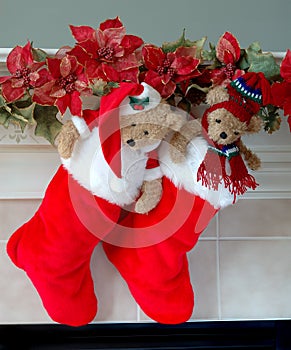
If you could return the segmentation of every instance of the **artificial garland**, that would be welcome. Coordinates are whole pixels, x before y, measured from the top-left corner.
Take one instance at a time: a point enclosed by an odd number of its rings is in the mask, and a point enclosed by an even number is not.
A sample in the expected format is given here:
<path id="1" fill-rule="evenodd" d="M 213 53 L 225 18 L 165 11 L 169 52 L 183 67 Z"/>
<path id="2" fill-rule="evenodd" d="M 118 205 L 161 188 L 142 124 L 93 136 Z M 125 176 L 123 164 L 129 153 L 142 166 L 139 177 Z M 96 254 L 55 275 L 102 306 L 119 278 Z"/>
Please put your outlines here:
<path id="1" fill-rule="evenodd" d="M 84 109 L 82 97 L 91 95 L 100 96 L 108 94 L 112 89 L 118 87 L 123 80 L 136 83 L 145 82 L 156 89 L 168 102 L 190 112 L 193 107 L 205 102 L 205 97 L 210 88 L 218 85 L 225 86 L 231 81 L 248 72 L 263 72 L 272 86 L 272 96 L 271 103 L 261 108 L 260 113 L 263 120 L 263 127 L 266 132 L 272 133 L 280 128 L 281 124 L 279 109 L 283 110 L 291 126 L 291 53 L 289 49 L 279 67 L 273 54 L 263 52 L 258 42 L 254 42 L 247 48 L 243 49 L 232 33 L 226 32 L 220 37 L 216 45 L 209 43 L 209 49 L 205 49 L 206 37 L 193 41 L 185 38 L 185 30 L 177 41 L 163 43 L 161 47 L 148 43 L 138 36 L 126 34 L 126 30 L 120 18 L 104 20 L 97 29 L 87 26 L 70 26 L 71 32 L 76 42 L 74 47 L 65 46 L 60 48 L 53 57 L 41 49 L 34 48 L 30 42 L 23 46 L 17 46 L 12 49 L 7 58 L 7 68 L 11 75 L 0 77 L 0 124 L 7 128 L 10 123 L 17 123 L 24 132 L 27 125 L 35 125 L 35 135 L 44 137 L 53 145 L 62 125 L 61 119 L 67 109 L 74 115 L 81 117 Z"/>
<path id="2" fill-rule="evenodd" d="M 242 50 L 237 40 L 230 32 L 223 33 L 216 46 L 211 45 L 208 51 L 204 49 L 206 38 L 196 41 L 186 40 L 184 32 L 178 40 L 158 47 L 152 44 L 145 44 L 141 38 L 126 34 L 119 17 L 102 22 L 97 30 L 87 26 L 70 27 L 77 44 L 73 47 L 61 47 L 52 58 L 29 43 L 13 48 L 7 59 L 7 67 L 12 75 L 0 78 L 1 90 L 0 122 L 5 126 L 17 122 L 23 131 L 27 125 L 35 125 L 35 134 L 44 137 L 58 148 L 62 164 L 48 185 L 42 202 L 32 218 L 17 229 L 8 240 L 7 253 L 14 264 L 26 272 L 38 292 L 49 315 L 56 322 L 76 326 L 87 324 L 93 320 L 98 310 L 98 303 L 90 268 L 92 253 L 97 244 L 101 244 L 108 259 L 120 273 L 137 303 L 148 316 L 157 322 L 176 324 L 190 320 L 194 307 L 194 295 L 188 267 L 187 252 L 194 248 L 201 234 L 218 210 L 232 204 L 249 189 L 255 189 L 258 185 L 248 169 L 257 170 L 261 161 L 242 141 L 241 137 L 248 133 L 257 133 L 263 127 L 269 134 L 280 128 L 279 109 L 283 110 L 290 125 L 291 51 L 288 50 L 280 67 L 271 53 L 263 53 L 257 42 Z M 88 109 L 83 101 L 86 96 L 100 96 L 98 109 Z M 194 107 L 205 102 L 208 106 L 201 119 L 195 119 Z M 63 118 L 67 110 L 70 118 Z"/>

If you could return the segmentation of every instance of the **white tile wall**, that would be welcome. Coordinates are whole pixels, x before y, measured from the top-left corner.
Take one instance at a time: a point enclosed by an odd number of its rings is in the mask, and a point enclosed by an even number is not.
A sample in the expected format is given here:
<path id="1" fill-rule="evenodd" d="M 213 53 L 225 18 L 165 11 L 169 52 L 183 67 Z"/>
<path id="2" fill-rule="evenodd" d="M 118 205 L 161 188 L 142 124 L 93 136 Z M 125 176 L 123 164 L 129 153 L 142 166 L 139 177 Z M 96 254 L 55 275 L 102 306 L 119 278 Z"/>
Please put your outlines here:
<path id="1" fill-rule="evenodd" d="M 290 318 L 291 314 L 291 206 L 291 199 L 244 199 L 232 207 L 224 209 L 213 219 L 195 247 L 188 255 L 192 282 L 195 292 L 196 304 L 191 320 L 220 320 Z M 47 315 L 37 294 L 24 272 L 16 268 L 8 258 L 5 250 L 7 238 L 12 231 L 31 216 L 39 205 L 40 200 L 0 200 L 1 237 L 0 252 L 0 323 L 43 323 L 52 322 Z M 94 322 L 127 322 L 150 321 L 139 308 L 129 292 L 126 284 L 112 265 L 107 261 L 101 246 L 97 246 L 93 254 L 91 264 L 96 294 L 99 301 L 99 310 Z"/>

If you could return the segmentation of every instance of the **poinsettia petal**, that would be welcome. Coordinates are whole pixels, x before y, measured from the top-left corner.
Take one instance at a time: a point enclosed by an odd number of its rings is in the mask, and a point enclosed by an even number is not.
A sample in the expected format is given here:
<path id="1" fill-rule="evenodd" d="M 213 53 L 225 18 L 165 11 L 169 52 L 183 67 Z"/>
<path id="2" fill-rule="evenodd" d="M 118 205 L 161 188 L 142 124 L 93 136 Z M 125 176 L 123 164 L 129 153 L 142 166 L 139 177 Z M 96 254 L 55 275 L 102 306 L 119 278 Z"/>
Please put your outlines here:
<path id="1" fill-rule="evenodd" d="M 95 29 L 89 26 L 77 26 L 69 25 L 72 35 L 78 43 L 88 40 L 95 40 Z"/>
<path id="2" fill-rule="evenodd" d="M 66 110 L 69 106 L 71 102 L 71 98 L 69 94 L 65 94 L 63 97 L 57 99 L 55 103 L 55 104 L 59 110 L 60 114 L 62 115 L 64 114 Z"/>
<path id="3" fill-rule="evenodd" d="M 153 45 L 145 45 L 142 49 L 143 59 L 144 57 L 145 66 L 150 70 L 156 70 L 158 66 L 162 65 L 165 58 L 166 58 L 166 54 L 162 51 L 162 49 Z"/>
<path id="4" fill-rule="evenodd" d="M 285 101 L 283 109 L 284 111 L 284 115 L 287 116 L 291 116 L 291 99 L 287 99 L 289 100 Z"/>
<path id="5" fill-rule="evenodd" d="M 97 52 L 100 47 L 96 40 L 95 41 L 89 40 L 88 40 L 78 45 L 81 47 L 93 58 L 97 58 Z"/>
<path id="6" fill-rule="evenodd" d="M 282 61 L 280 71 L 281 75 L 286 81 L 291 83 L 291 50 L 289 49 L 288 49 L 286 54 L 283 60 Z"/>
<path id="7" fill-rule="evenodd" d="M 82 101 L 80 97 L 80 93 L 78 91 L 74 91 L 71 95 L 70 93 L 70 101 L 68 106 L 70 110 L 72 115 L 81 117 L 82 113 Z"/>
<path id="8" fill-rule="evenodd" d="M 123 25 L 118 16 L 116 18 L 112 19 L 108 19 L 100 24 L 99 28 L 103 31 L 109 28 L 116 28 L 123 27 Z"/>
<path id="9" fill-rule="evenodd" d="M 173 94 L 175 90 L 176 86 L 177 85 L 173 82 L 171 81 L 170 80 L 168 84 L 164 84 L 162 80 L 160 75 L 157 72 L 153 71 L 149 71 L 145 74 L 145 78 L 144 81 L 151 86 L 157 90 L 163 98 L 167 98 Z"/>
<path id="10" fill-rule="evenodd" d="M 35 85 L 37 81 L 40 77 L 40 76 L 38 72 L 32 72 L 29 74 L 30 84 L 31 86 L 35 86 Z"/>
<path id="11" fill-rule="evenodd" d="M 21 55 L 25 63 L 25 66 L 30 66 L 33 62 L 33 56 L 32 51 L 31 44 L 32 43 L 28 42 L 27 43 L 22 49 L 22 53 Z"/>
<path id="12" fill-rule="evenodd" d="M 223 59 L 222 63 L 223 62 L 226 64 L 234 64 L 235 62 L 234 56 L 233 56 L 232 52 L 226 49 L 225 49 L 223 53 Z"/>
<path id="13" fill-rule="evenodd" d="M 111 66 L 106 64 L 103 64 L 98 67 L 98 77 L 105 81 L 113 81 L 118 82 L 120 81 L 120 77 L 118 72 Z"/>
<path id="14" fill-rule="evenodd" d="M 67 76 L 74 70 L 73 68 L 73 64 L 74 64 L 72 59 L 74 58 L 76 60 L 74 56 L 71 56 L 71 60 L 68 56 L 66 56 L 61 60 L 60 65 L 60 73 L 62 77 L 66 77 Z"/>
<path id="15" fill-rule="evenodd" d="M 73 56 L 74 57 L 76 57 L 77 61 L 84 66 L 87 60 L 91 59 L 92 54 L 91 56 L 82 46 L 79 45 L 77 45 L 71 50 L 66 54 Z"/>
<path id="16" fill-rule="evenodd" d="M 99 29 L 96 30 L 96 40 L 100 47 L 113 47 L 120 46 L 122 40 L 126 33 L 126 31 L 125 27 L 120 27 L 118 28 L 109 28 L 103 31 Z"/>
<path id="17" fill-rule="evenodd" d="M 33 72 L 38 70 L 43 66 L 45 65 L 45 62 L 34 62 L 34 63 L 30 65 L 30 70 Z"/>
<path id="18" fill-rule="evenodd" d="M 75 82 L 75 86 L 76 90 L 80 92 L 86 89 L 87 89 L 88 86 L 86 82 L 81 80 L 76 80 Z"/>
<path id="19" fill-rule="evenodd" d="M 5 82 L 4 82 L 2 86 L 2 94 L 5 99 L 8 103 L 13 102 L 19 99 L 25 95 L 26 89 L 22 87 L 17 88 L 13 87 L 10 80 Z"/>
<path id="20" fill-rule="evenodd" d="M 180 83 L 180 82 L 189 80 L 197 77 L 201 74 L 199 70 L 196 70 L 192 72 L 192 73 L 184 75 L 176 75 L 171 79 L 176 83 Z"/>
<path id="21" fill-rule="evenodd" d="M 176 72 L 176 74 L 182 75 L 186 75 L 191 73 L 197 69 L 198 65 L 200 62 L 201 61 L 190 56 L 180 56 L 182 57 L 178 57 L 172 62 L 171 67 L 175 68 Z"/>
<path id="22" fill-rule="evenodd" d="M 21 88 L 25 86 L 25 83 L 23 78 L 18 78 L 16 79 L 14 78 L 10 80 L 11 84 L 11 87 L 14 88 L 18 88 L 22 87 Z"/>
<path id="23" fill-rule="evenodd" d="M 229 32 L 225 32 L 220 38 L 218 41 L 216 48 L 216 55 L 218 60 L 223 63 L 226 64 L 230 63 L 233 64 L 239 60 L 240 56 L 240 46 L 238 41 L 233 34 Z M 226 49 L 228 52 L 228 54 L 225 54 Z"/>
<path id="24" fill-rule="evenodd" d="M 134 83 L 138 83 L 139 69 L 137 68 L 130 68 L 132 69 L 127 69 L 122 71 L 119 73 L 120 77 L 119 80 L 122 81 L 128 81 Z"/>
<path id="25" fill-rule="evenodd" d="M 62 47 L 58 49 L 54 56 L 54 58 L 58 58 L 61 59 L 67 55 L 72 49 L 72 47 L 68 46 L 62 46 Z"/>
<path id="26" fill-rule="evenodd" d="M 278 83 L 280 82 L 276 82 L 271 85 L 271 103 L 280 108 L 283 108 L 284 102 L 286 97 L 287 89 L 288 84 L 286 82 Z"/>
<path id="27" fill-rule="evenodd" d="M 126 55 L 130 54 L 143 45 L 143 40 L 140 38 L 136 36 L 132 35 L 125 35 L 122 40 L 121 42 L 121 46 L 124 48 L 125 54 Z"/>
<path id="28" fill-rule="evenodd" d="M 20 46 L 16 46 L 9 54 L 7 57 L 7 67 L 10 73 L 13 74 L 18 70 L 22 69 L 26 66 L 26 62 L 24 58 L 22 56 L 22 47 Z"/>
<path id="29" fill-rule="evenodd" d="M 122 71 L 128 69 L 139 67 L 141 64 L 141 63 L 137 58 L 135 54 L 136 53 L 133 53 L 129 55 L 121 58 L 114 63 L 114 68 L 118 71 Z"/>
<path id="30" fill-rule="evenodd" d="M 98 78 L 98 68 L 100 65 L 100 63 L 95 60 L 91 59 L 89 60 L 87 60 L 85 64 L 85 70 L 87 75 L 89 79 L 93 79 Z"/>
<path id="31" fill-rule="evenodd" d="M 176 57 L 185 56 L 190 56 L 194 58 L 196 57 L 197 51 L 197 47 L 194 46 L 190 47 L 186 47 L 180 46 L 182 47 L 178 47 L 175 51 L 175 55 Z"/>
<path id="32" fill-rule="evenodd" d="M 38 87 L 42 86 L 43 85 L 49 81 L 52 80 L 52 77 L 48 70 L 45 68 L 42 69 L 38 71 L 39 79 L 35 82 L 35 86 Z"/>
<path id="33" fill-rule="evenodd" d="M 47 65 L 50 72 L 53 78 L 58 79 L 61 75 L 60 70 L 60 66 L 61 60 L 56 58 L 47 58 Z"/>
<path id="34" fill-rule="evenodd" d="M 66 90 L 58 85 L 59 84 L 55 84 L 52 88 L 50 92 L 50 96 L 54 98 L 61 98 L 66 95 Z"/>
<path id="35" fill-rule="evenodd" d="M 41 105 L 54 105 L 56 98 L 52 97 L 51 94 L 52 87 L 54 86 L 55 82 L 56 81 L 52 80 L 48 82 L 40 87 L 34 89 L 32 99 L 35 102 Z"/>
<path id="36" fill-rule="evenodd" d="M 232 77 L 232 80 L 234 80 L 238 78 L 244 74 L 245 74 L 245 71 L 244 70 L 236 69 Z"/>
<path id="37" fill-rule="evenodd" d="M 11 78 L 11 76 L 4 76 L 0 77 L 0 84 L 2 84 L 8 80 L 12 79 Z"/>

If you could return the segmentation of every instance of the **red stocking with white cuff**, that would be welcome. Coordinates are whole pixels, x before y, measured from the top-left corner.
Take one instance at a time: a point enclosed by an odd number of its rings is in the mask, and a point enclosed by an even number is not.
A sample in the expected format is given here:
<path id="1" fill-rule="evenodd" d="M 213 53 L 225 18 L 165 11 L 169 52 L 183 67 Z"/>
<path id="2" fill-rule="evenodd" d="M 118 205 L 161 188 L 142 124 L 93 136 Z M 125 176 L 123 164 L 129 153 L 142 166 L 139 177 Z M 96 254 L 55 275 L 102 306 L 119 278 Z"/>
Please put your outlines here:
<path id="1" fill-rule="evenodd" d="M 90 261 L 93 250 L 100 240 L 88 230 L 80 220 L 76 206 L 76 199 L 82 207 L 83 205 L 90 216 L 91 197 L 89 192 L 76 183 L 64 168 L 60 167 L 48 187 L 41 205 L 33 217 L 16 231 L 8 241 L 7 250 L 9 256 L 16 266 L 24 270 L 36 288 L 49 315 L 56 322 L 73 326 L 85 325 L 93 320 L 97 311 L 97 301 L 94 291 L 94 287 L 90 269 Z M 99 205 L 107 206 L 113 220 L 117 221 L 119 214 L 120 208 L 100 199 Z M 102 226 L 102 219 L 106 222 L 107 218 L 101 213 L 98 217 L 100 227 L 106 227 L 106 223 Z M 91 213 L 96 216 L 96 206 Z"/>

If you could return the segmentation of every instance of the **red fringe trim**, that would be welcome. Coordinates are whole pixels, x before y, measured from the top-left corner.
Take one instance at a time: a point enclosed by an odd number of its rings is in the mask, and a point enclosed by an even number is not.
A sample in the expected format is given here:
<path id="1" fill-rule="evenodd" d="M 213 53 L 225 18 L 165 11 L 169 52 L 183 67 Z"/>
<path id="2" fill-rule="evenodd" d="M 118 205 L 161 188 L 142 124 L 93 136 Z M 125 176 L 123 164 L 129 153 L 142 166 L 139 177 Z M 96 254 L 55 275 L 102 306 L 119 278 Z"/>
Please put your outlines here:
<path id="1" fill-rule="evenodd" d="M 227 188 L 234 197 L 233 204 L 236 200 L 238 195 L 242 195 L 246 192 L 248 188 L 255 189 L 258 185 L 254 177 L 248 173 L 247 169 L 241 156 L 239 155 L 235 156 L 229 160 L 230 167 L 231 171 L 230 175 L 226 174 L 225 165 L 226 158 L 217 154 L 212 151 L 208 151 L 203 161 L 199 167 L 197 174 L 197 182 L 201 181 L 203 186 L 214 190 L 218 190 L 219 184 L 224 183 L 225 188 Z"/>

